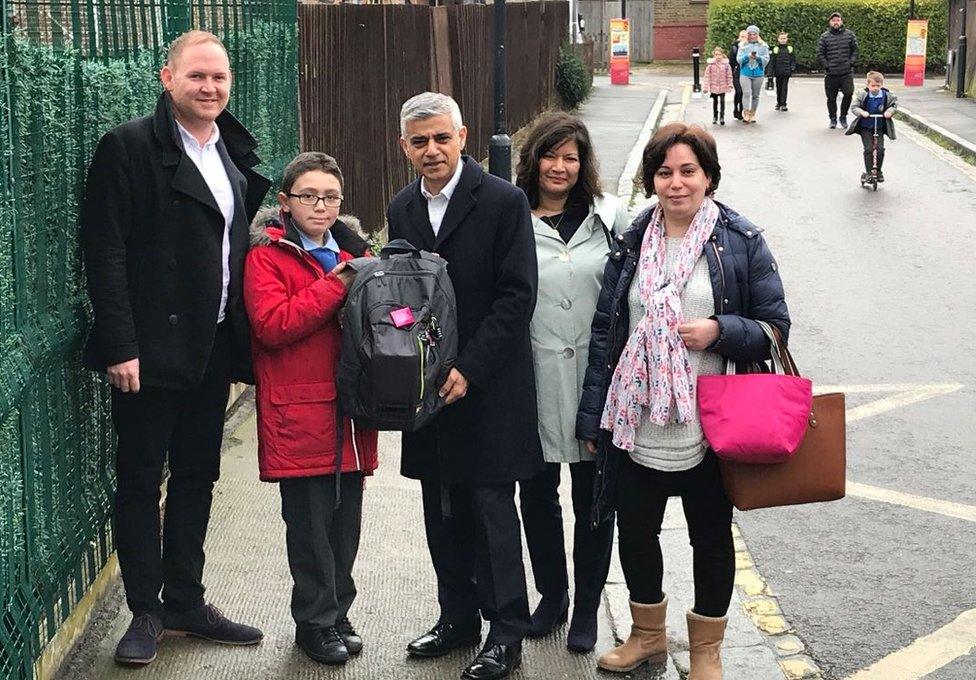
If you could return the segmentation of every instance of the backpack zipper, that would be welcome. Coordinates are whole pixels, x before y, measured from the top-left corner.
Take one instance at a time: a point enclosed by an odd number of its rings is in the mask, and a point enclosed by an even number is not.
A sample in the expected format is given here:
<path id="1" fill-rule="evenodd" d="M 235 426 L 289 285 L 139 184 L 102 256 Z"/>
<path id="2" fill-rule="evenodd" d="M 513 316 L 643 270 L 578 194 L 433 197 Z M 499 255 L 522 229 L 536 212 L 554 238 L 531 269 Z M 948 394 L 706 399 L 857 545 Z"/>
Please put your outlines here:
<path id="1" fill-rule="evenodd" d="M 425 391 L 425 348 L 425 344 L 418 335 L 416 339 L 418 346 L 420 358 L 420 380 L 419 403 L 423 402 Z"/>

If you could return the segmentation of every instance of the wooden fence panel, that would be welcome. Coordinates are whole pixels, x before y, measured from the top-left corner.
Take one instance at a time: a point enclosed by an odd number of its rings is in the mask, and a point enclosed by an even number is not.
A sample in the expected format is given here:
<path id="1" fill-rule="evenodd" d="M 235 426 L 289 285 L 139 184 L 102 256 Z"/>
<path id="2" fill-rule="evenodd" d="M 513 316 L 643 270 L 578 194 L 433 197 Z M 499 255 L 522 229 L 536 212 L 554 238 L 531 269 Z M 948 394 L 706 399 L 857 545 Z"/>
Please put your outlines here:
<path id="1" fill-rule="evenodd" d="M 402 5 L 299 5 L 302 150 L 322 150 L 336 157 L 345 175 L 343 212 L 358 216 L 368 230 L 383 228 L 386 206 L 394 194 L 413 179 L 413 172 L 398 145 L 400 106 L 410 96 L 429 89 L 452 95 L 460 105 L 468 131 L 467 152 L 479 160 L 487 156 L 489 140 L 494 131 L 493 8 L 487 5 L 452 5 L 445 7 Z M 507 4 L 506 62 L 508 131 L 512 133 L 555 104 L 554 71 L 560 45 L 565 42 L 568 22 L 568 2 L 558 1 Z"/>

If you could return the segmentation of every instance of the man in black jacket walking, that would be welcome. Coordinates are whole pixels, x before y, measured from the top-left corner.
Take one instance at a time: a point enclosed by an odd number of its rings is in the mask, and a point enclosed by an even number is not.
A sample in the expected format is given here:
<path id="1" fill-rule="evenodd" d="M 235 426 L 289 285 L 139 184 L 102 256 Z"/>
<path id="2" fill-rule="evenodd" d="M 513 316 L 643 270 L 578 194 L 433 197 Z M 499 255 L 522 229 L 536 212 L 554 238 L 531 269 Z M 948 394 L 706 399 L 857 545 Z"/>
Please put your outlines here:
<path id="1" fill-rule="evenodd" d="M 119 664 L 147 664 L 153 660 L 164 631 L 235 645 L 255 644 L 263 637 L 260 630 L 230 621 L 203 599 L 204 544 L 214 484 L 218 477 L 224 416 L 231 380 L 247 380 L 250 373 L 249 328 L 242 300 L 242 273 L 248 245 L 248 225 L 271 184 L 252 169 L 257 163 L 255 139 L 225 110 L 232 79 L 227 51 L 214 34 L 192 30 L 173 41 L 160 76 L 165 89 L 152 115 L 122 124 L 102 136 L 89 167 L 81 217 L 81 242 L 95 322 L 85 350 L 86 366 L 106 373 L 112 388 L 112 415 L 117 437 L 114 537 L 132 623 L 114 652 Z M 162 468 L 168 458 L 169 474 L 161 551 L 159 505 Z"/>
<path id="2" fill-rule="evenodd" d="M 857 39 L 852 31 L 843 27 L 843 18 L 839 12 L 833 12 L 829 19 L 830 28 L 820 36 L 817 48 L 817 56 L 821 65 L 825 70 L 825 77 L 824 81 L 828 113 L 830 121 L 830 128 L 838 127 L 837 104 L 836 100 L 839 91 L 843 94 L 840 110 L 840 126 L 845 130 L 848 124 L 847 117 L 854 90 L 853 75 L 853 66 L 859 58 Z"/>

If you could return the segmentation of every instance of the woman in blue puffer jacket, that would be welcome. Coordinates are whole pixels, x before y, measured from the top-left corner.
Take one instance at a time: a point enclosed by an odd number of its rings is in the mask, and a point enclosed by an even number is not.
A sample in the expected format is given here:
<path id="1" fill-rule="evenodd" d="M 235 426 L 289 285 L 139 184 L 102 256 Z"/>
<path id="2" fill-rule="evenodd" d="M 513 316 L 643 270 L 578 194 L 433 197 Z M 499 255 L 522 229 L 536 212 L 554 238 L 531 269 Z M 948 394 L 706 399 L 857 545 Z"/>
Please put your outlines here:
<path id="1" fill-rule="evenodd" d="M 694 554 L 695 605 L 686 615 L 690 645 L 690 678 L 721 678 L 720 650 L 733 588 L 735 560 L 731 529 L 732 506 L 724 490 L 716 457 L 708 448 L 701 429 L 695 391 L 697 375 L 724 373 L 727 361 L 746 365 L 770 358 L 769 342 L 757 321 L 770 322 L 787 341 L 790 321 L 778 267 L 757 227 L 730 208 L 712 200 L 721 175 L 714 138 L 700 127 L 676 122 L 657 131 L 643 152 L 644 185 L 659 201 L 638 216 L 627 231 L 616 239 L 608 261 L 592 326 L 588 360 L 575 433 L 597 457 L 592 520 L 594 527 L 617 516 L 619 554 L 630 596 L 633 625 L 629 639 L 597 660 L 602 669 L 626 673 L 652 658 L 666 656 L 666 597 L 662 591 L 663 565 L 659 536 L 668 497 L 681 496 Z"/>
<path id="2" fill-rule="evenodd" d="M 758 26 L 751 25 L 746 28 L 747 38 L 746 43 L 740 44 L 737 54 L 737 60 L 740 67 L 740 85 L 744 93 L 743 114 L 742 121 L 747 124 L 755 123 L 755 116 L 761 93 L 765 68 L 769 61 L 770 57 L 768 45 L 760 39 Z"/>

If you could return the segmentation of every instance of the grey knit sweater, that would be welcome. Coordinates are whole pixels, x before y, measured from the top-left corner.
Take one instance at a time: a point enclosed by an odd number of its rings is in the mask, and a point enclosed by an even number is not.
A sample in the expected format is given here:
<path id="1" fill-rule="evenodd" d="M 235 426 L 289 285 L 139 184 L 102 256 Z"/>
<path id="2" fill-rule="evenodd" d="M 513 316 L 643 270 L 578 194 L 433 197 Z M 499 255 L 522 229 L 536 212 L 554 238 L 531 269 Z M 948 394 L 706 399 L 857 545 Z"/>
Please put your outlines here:
<path id="1" fill-rule="evenodd" d="M 635 434 L 635 449 L 629 455 L 637 464 L 663 471 L 677 471 L 691 469 L 700 463 L 704 456 L 706 446 L 696 408 L 694 419 L 686 423 L 671 422 L 664 426 L 653 424 L 644 417 Z M 714 300 L 706 257 L 702 256 L 698 260 L 690 278 L 680 297 L 684 320 L 691 320 L 710 317 L 715 313 Z M 689 350 L 689 357 L 694 381 L 698 375 L 718 374 L 724 372 L 725 362 L 721 356 L 713 352 Z M 645 308 L 640 299 L 636 276 L 627 295 L 630 315 L 629 334 L 633 333 L 637 324 L 645 314 Z M 669 275 L 673 269 L 681 244 L 681 238 L 668 238 L 666 245 L 666 270 Z"/>

